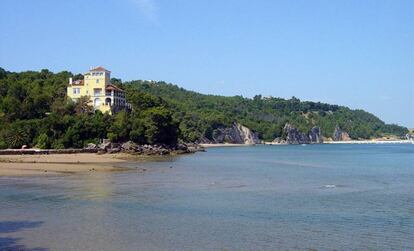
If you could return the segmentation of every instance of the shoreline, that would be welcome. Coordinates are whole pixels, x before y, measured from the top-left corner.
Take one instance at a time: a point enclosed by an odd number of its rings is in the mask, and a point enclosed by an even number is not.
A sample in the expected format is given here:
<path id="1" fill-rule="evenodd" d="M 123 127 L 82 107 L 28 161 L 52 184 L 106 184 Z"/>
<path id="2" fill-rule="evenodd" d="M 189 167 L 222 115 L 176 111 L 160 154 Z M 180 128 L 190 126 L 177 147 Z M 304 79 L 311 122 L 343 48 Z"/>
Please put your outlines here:
<path id="1" fill-rule="evenodd" d="M 44 176 L 96 172 L 110 172 L 119 171 L 138 170 L 135 168 L 133 169 L 121 166 L 131 160 L 144 160 L 155 156 L 133 155 L 125 153 L 108 154 L 86 153 L 62 153 L 40 154 L 6 154 L 0 155 L 0 177 L 25 176 Z M 330 141 L 324 142 L 321 144 L 410 144 L 414 143 L 410 140 L 351 140 L 349 141 Z M 227 147 L 245 147 L 254 146 L 254 144 L 230 144 L 225 143 L 221 144 L 199 144 L 204 148 Z M 264 142 L 256 145 L 275 145 L 283 146 L 290 145 L 285 143 Z"/>
<path id="2" fill-rule="evenodd" d="M 49 175 L 68 174 L 94 172 L 108 172 L 132 170 L 129 168 L 121 167 L 117 166 L 127 162 L 128 156 L 124 154 L 113 154 L 109 155 L 105 154 L 83 153 L 74 153 L 72 154 L 58 154 L 36 155 L 30 155 L 26 154 L 20 155 L 0 155 L 0 177 L 5 176 L 35 176 L 39 175 L 44 176 Z"/>
<path id="3" fill-rule="evenodd" d="M 350 140 L 348 141 L 328 141 L 322 143 L 324 144 L 412 144 L 413 142 L 409 140 Z"/>
<path id="4" fill-rule="evenodd" d="M 322 143 L 314 143 L 315 145 L 320 144 L 413 144 L 413 142 L 409 140 L 350 140 L 348 141 L 325 141 Z M 265 145 L 291 145 L 287 143 L 281 143 L 267 142 L 262 143 Z"/>
<path id="5" fill-rule="evenodd" d="M 240 147 L 249 146 L 253 146 L 256 144 L 242 144 L 226 143 L 217 143 L 213 144 L 200 144 L 198 145 L 204 148 L 221 147 Z"/>

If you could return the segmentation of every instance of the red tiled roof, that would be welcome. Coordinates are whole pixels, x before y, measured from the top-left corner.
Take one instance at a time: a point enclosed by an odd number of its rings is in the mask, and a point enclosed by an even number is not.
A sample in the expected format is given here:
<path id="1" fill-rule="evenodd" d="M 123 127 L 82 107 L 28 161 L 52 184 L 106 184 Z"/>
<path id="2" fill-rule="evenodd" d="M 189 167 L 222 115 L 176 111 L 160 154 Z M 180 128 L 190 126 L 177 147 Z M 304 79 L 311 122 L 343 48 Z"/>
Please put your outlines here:
<path id="1" fill-rule="evenodd" d="M 110 71 L 100 66 L 95 68 L 94 68 L 89 71 L 103 71 L 110 72 Z"/>
<path id="2" fill-rule="evenodd" d="M 106 86 L 105 90 L 115 90 L 123 92 L 125 91 L 120 88 L 112 84 L 110 84 Z"/>
<path id="3" fill-rule="evenodd" d="M 77 81 L 73 81 L 72 84 L 73 85 L 84 85 L 84 80 L 75 80 Z"/>

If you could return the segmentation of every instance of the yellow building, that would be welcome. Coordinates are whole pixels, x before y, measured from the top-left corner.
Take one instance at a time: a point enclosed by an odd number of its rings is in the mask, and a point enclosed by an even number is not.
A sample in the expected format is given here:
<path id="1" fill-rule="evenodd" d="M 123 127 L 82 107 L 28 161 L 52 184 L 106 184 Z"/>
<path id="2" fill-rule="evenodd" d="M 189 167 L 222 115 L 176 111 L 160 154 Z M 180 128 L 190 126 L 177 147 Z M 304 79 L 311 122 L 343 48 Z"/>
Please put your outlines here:
<path id="1" fill-rule="evenodd" d="M 93 106 L 95 110 L 99 110 L 104 113 L 106 112 L 113 114 L 121 110 L 128 109 L 131 107 L 126 101 L 125 92 L 117 86 L 110 83 L 110 74 L 111 72 L 102 67 L 97 67 L 84 74 L 84 80 L 79 80 L 73 81 L 71 77 L 69 80 L 69 84 L 67 88 L 67 96 L 76 102 L 80 97 L 85 96 L 89 97 L 90 101 Z"/>

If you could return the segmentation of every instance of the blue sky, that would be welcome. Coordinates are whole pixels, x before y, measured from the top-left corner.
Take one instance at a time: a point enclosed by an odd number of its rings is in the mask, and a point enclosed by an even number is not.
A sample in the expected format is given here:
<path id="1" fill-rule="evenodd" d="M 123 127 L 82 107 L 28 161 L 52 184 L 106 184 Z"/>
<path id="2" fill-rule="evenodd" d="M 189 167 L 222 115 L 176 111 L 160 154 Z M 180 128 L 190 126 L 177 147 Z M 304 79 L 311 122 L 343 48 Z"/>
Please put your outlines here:
<path id="1" fill-rule="evenodd" d="M 211 94 L 252 96 L 258 94 L 289 98 L 294 95 L 302 100 L 313 100 L 361 108 L 373 113 L 388 123 L 396 123 L 414 128 L 414 1 L 346 0 L 302 0 L 282 1 L 260 0 L 255 1 L 239 0 L 103 0 L 99 1 L 87 0 L 56 1 L 50 0 L 2 0 L 0 20 L 0 66 L 10 71 L 37 70 L 45 68 L 55 71 L 68 70 L 75 73 L 84 72 L 92 66 L 101 65 L 111 70 L 113 76 L 124 80 L 143 79 L 164 80 L 194 91 Z"/>

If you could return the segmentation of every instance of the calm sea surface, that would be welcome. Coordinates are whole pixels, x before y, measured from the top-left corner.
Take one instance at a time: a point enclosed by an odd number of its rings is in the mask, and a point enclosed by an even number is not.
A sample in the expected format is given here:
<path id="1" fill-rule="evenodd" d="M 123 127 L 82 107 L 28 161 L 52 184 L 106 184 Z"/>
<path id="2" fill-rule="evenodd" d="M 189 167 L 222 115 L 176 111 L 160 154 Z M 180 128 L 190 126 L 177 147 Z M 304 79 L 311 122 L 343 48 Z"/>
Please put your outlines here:
<path id="1" fill-rule="evenodd" d="M 209 149 L 205 152 L 149 163 L 128 163 L 129 167 L 144 166 L 148 169 L 145 173 L 134 171 L 112 173 L 101 173 L 48 177 L 0 178 L 0 250 L 209 250 L 414 250 L 414 145 L 405 144 L 387 145 L 327 145 L 230 147 Z"/>

